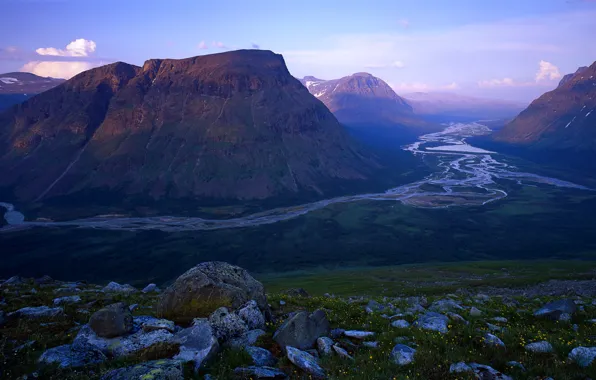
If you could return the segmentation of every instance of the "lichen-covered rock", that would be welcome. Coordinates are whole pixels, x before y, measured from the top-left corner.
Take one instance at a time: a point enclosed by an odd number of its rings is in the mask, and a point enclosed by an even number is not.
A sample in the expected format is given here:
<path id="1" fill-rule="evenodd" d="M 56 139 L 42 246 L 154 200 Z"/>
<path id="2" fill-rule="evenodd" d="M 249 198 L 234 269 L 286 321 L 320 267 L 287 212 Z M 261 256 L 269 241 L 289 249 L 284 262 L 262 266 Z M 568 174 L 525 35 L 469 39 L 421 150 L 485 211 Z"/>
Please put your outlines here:
<path id="1" fill-rule="evenodd" d="M 176 360 L 166 359 L 162 359 L 138 364 L 128 367 L 115 369 L 105 374 L 100 380 L 129 380 L 133 379 L 146 380 L 184 380 L 184 371 L 182 362 Z"/>
<path id="2" fill-rule="evenodd" d="M 333 340 L 327 337 L 319 337 L 316 342 L 317 342 L 317 349 L 320 356 L 327 356 L 332 354 L 332 348 L 334 344 Z"/>
<path id="3" fill-rule="evenodd" d="M 442 333 L 448 333 L 448 325 L 449 319 L 447 316 L 434 312 L 427 312 L 419 317 L 419 319 L 414 322 L 414 326 L 423 329 L 441 332 Z"/>
<path id="4" fill-rule="evenodd" d="M 248 367 L 239 367 L 234 370 L 235 375 L 241 378 L 256 379 L 287 379 L 288 377 L 285 373 L 280 370 L 276 368 L 264 366 L 252 366 Z"/>
<path id="5" fill-rule="evenodd" d="M 553 351 L 553 347 L 552 346 L 549 342 L 545 341 L 539 341 L 541 342 L 536 342 L 528 344 L 525 346 L 525 350 L 530 352 L 537 353 L 549 353 Z"/>
<path id="6" fill-rule="evenodd" d="M 196 320 L 194 324 L 190 327 L 182 330 L 175 334 L 174 341 L 180 345 L 179 353 L 173 358 L 187 362 L 193 362 L 195 370 L 199 368 L 203 362 L 207 360 L 217 353 L 219 349 L 218 341 L 214 334 L 211 326 L 207 320 Z"/>
<path id="7" fill-rule="evenodd" d="M 408 346 L 402 344 L 398 344 L 392 349 L 391 355 L 393 360 L 396 364 L 401 366 L 409 364 L 413 362 L 416 350 Z"/>
<path id="8" fill-rule="evenodd" d="M 449 371 L 451 373 L 458 373 L 473 372 L 473 369 L 468 365 L 464 362 L 459 362 L 457 363 L 451 364 Z"/>
<path id="9" fill-rule="evenodd" d="M 68 304 L 74 304 L 82 302 L 82 300 L 80 296 L 66 296 L 64 297 L 60 297 L 53 300 L 54 305 L 59 306 L 57 305 Z"/>
<path id="10" fill-rule="evenodd" d="M 28 318 L 32 319 L 39 318 L 53 318 L 64 314 L 63 308 L 59 307 L 52 308 L 45 306 L 40 306 L 38 307 L 28 307 L 22 308 L 14 312 L 8 314 L 8 317 L 13 318 Z"/>
<path id="11" fill-rule="evenodd" d="M 107 286 L 102 289 L 103 292 L 108 293 L 120 293 L 129 294 L 138 292 L 138 290 L 130 285 L 126 284 L 122 285 L 115 282 L 110 282 Z"/>
<path id="12" fill-rule="evenodd" d="M 487 380 L 513 380 L 513 378 L 502 373 L 489 366 L 475 363 L 471 363 L 468 365 L 472 368 L 478 379 Z"/>
<path id="13" fill-rule="evenodd" d="M 303 350 L 309 349 L 313 347 L 317 339 L 322 336 L 326 336 L 329 332 L 329 322 L 324 311 L 318 310 L 309 315 L 308 312 L 302 311 L 296 313 L 289 318 L 274 334 L 273 338 L 281 347 L 291 346 Z"/>
<path id="14" fill-rule="evenodd" d="M 120 302 L 115 304 L 110 305 L 95 312 L 91 317 L 89 321 L 89 326 L 99 337 L 110 338 L 121 336 L 131 332 L 133 328 L 133 318 L 128 306 L 124 303 Z"/>
<path id="15" fill-rule="evenodd" d="M 255 300 L 251 300 L 241 308 L 238 311 L 238 315 L 243 319 L 247 326 L 249 330 L 260 329 L 264 329 L 266 320 L 258 306 Z"/>
<path id="16" fill-rule="evenodd" d="M 81 345 L 75 347 L 72 345 L 63 345 L 57 347 L 51 348 L 45 351 L 37 361 L 41 364 L 51 365 L 55 364 L 62 368 L 73 368 L 82 367 L 87 365 L 100 363 L 108 359 L 100 350 L 88 345 L 87 346 Z"/>
<path id="17" fill-rule="evenodd" d="M 533 314 L 538 317 L 543 317 L 555 320 L 560 320 L 561 315 L 565 314 L 572 315 L 577 312 L 577 306 L 572 299 L 564 299 L 556 301 L 550 302 L 546 304 L 541 308 Z"/>
<path id="18" fill-rule="evenodd" d="M 576 363 L 581 367 L 586 367 L 590 366 L 596 357 L 596 347 L 576 347 L 568 355 L 569 359 Z"/>
<path id="19" fill-rule="evenodd" d="M 157 307 L 158 315 L 178 323 L 190 323 L 195 317 L 207 317 L 220 307 L 227 307 L 235 310 L 251 300 L 255 300 L 260 309 L 267 314 L 269 309 L 264 291 L 263 285 L 252 277 L 247 271 L 239 267 L 223 262 L 205 262 L 194 267 L 182 275 L 169 287 L 161 295 Z"/>
<path id="20" fill-rule="evenodd" d="M 255 330 L 251 330 L 244 333 L 241 336 L 235 337 L 227 341 L 226 344 L 231 347 L 238 348 L 242 348 L 253 345 L 257 342 L 258 338 L 267 334 L 264 330 L 257 329 Z"/>
<path id="21" fill-rule="evenodd" d="M 323 379 L 327 377 L 324 370 L 319 364 L 317 359 L 308 353 L 291 346 L 287 346 L 286 349 L 288 358 L 292 363 L 305 372 L 316 378 Z"/>
<path id="22" fill-rule="evenodd" d="M 271 354 L 271 352 L 265 349 L 260 347 L 249 346 L 244 349 L 250 356 L 255 366 L 274 366 L 278 360 Z"/>
<path id="23" fill-rule="evenodd" d="M 209 321 L 216 337 L 222 341 L 226 341 L 232 338 L 240 336 L 248 331 L 248 327 L 242 318 L 238 314 L 229 312 L 227 308 L 221 307 L 212 313 L 209 319 Z"/>
<path id="24" fill-rule="evenodd" d="M 173 333 L 175 330 L 175 326 L 174 322 L 164 319 L 152 318 L 148 320 L 141 323 L 141 328 L 146 332 L 163 329 Z"/>

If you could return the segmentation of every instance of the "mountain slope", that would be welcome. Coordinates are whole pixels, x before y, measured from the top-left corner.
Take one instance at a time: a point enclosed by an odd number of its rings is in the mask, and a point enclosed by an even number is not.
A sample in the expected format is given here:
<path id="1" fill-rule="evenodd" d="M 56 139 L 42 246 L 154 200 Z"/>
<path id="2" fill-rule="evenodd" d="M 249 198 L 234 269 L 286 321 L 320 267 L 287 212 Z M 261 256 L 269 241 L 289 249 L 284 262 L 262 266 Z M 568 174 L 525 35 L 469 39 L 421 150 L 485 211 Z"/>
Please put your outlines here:
<path id="1" fill-rule="evenodd" d="M 41 77 L 34 74 L 22 72 L 10 72 L 12 73 L 0 74 L 0 111 L 5 109 L 11 106 L 22 102 L 32 96 L 54 87 L 64 82 L 64 79 L 48 78 Z"/>
<path id="2" fill-rule="evenodd" d="M 0 172 L 8 174 L 0 177 L 0 186 L 10 190 L 13 196 L 22 201 L 45 200 L 55 197 L 93 192 L 145 197 L 153 201 L 168 199 L 262 199 L 290 194 L 323 192 L 326 183 L 337 180 L 365 180 L 376 165 L 364 157 L 332 114 L 289 73 L 281 56 L 268 51 L 245 50 L 174 60 L 148 60 L 142 68 L 120 62 L 90 70 L 0 115 Z"/>

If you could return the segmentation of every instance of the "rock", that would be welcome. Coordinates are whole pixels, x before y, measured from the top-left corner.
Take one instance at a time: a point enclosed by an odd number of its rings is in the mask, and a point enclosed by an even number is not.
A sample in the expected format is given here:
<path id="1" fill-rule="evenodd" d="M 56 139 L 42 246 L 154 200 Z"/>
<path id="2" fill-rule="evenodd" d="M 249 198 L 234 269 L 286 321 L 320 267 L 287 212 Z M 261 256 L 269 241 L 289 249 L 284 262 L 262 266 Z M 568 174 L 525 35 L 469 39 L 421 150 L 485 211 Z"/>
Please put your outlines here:
<path id="1" fill-rule="evenodd" d="M 502 341 L 501 339 L 494 335 L 486 332 L 483 343 L 489 346 L 505 347 L 505 345 Z"/>
<path id="2" fill-rule="evenodd" d="M 271 354 L 271 352 L 265 349 L 260 347 L 249 346 L 244 349 L 250 356 L 256 366 L 274 366 L 278 360 Z"/>
<path id="3" fill-rule="evenodd" d="M 89 326 L 99 337 L 110 338 L 121 336 L 131 332 L 133 328 L 133 316 L 125 303 L 120 302 L 120 303 L 113 304 L 99 310 L 92 315 L 89 321 Z"/>
<path id="4" fill-rule="evenodd" d="M 566 314 L 573 315 L 577 311 L 577 307 L 574 301 L 570 299 L 564 299 L 556 301 L 550 302 L 545 305 L 533 314 L 538 317 L 543 317 L 555 320 L 560 320 L 561 314 Z"/>
<path id="5" fill-rule="evenodd" d="M 100 380 L 128 380 L 132 379 L 147 380 L 184 380 L 184 371 L 182 362 L 175 360 L 165 359 L 141 363 L 128 367 L 115 369 L 110 371 L 103 376 Z"/>
<path id="6" fill-rule="evenodd" d="M 396 364 L 401 366 L 409 364 L 413 362 L 416 350 L 410 347 L 403 344 L 397 344 L 393 349 L 391 353 L 393 360 Z"/>
<path id="7" fill-rule="evenodd" d="M 554 350 L 552 346 L 549 342 L 545 341 L 540 341 L 538 342 L 530 343 L 525 346 L 525 350 L 530 352 L 537 353 L 550 353 Z"/>
<path id="8" fill-rule="evenodd" d="M 449 372 L 452 373 L 458 373 L 473 372 L 473 371 L 472 367 L 471 367 L 464 362 L 460 362 L 456 363 L 450 365 Z"/>
<path id="9" fill-rule="evenodd" d="M 338 355 L 340 357 L 344 359 L 354 360 L 354 359 L 346 350 L 341 347 L 337 345 L 333 345 L 333 349 Z"/>
<path id="10" fill-rule="evenodd" d="M 176 328 L 174 322 L 164 319 L 151 318 L 151 319 L 142 323 L 141 327 L 145 332 L 149 332 L 162 329 L 174 333 Z"/>
<path id="11" fill-rule="evenodd" d="M 308 312 L 302 311 L 296 313 L 285 321 L 275 333 L 273 339 L 282 347 L 291 346 L 303 350 L 312 348 L 319 337 L 328 335 L 329 329 L 329 324 L 325 312 L 321 310 L 317 310 L 309 315 Z"/>
<path id="12" fill-rule="evenodd" d="M 330 337 L 334 339 L 338 339 L 338 338 L 342 337 L 345 331 L 344 329 L 337 328 L 330 330 Z M 594 320 L 595 322 L 593 323 L 596 323 L 596 319 Z"/>
<path id="13" fill-rule="evenodd" d="M 107 286 L 102 289 L 103 292 L 108 293 L 122 293 L 127 294 L 136 293 L 138 290 L 130 285 L 127 284 L 121 285 L 115 282 L 110 282 Z"/>
<path id="14" fill-rule="evenodd" d="M 576 347 L 569 353 L 568 358 L 576 363 L 581 367 L 587 367 L 591 365 L 593 361 L 596 356 L 596 347 Z"/>
<path id="15" fill-rule="evenodd" d="M 473 370 L 477 378 L 483 380 L 513 380 L 513 378 L 502 373 L 496 370 L 489 366 L 475 363 L 470 363 L 469 365 Z"/>
<path id="16" fill-rule="evenodd" d="M 240 336 L 248 331 L 248 327 L 242 318 L 238 314 L 229 312 L 227 308 L 222 307 L 213 312 L 209 318 L 209 322 L 214 331 L 214 335 L 221 341 L 226 341 L 232 338 Z"/>
<path id="17" fill-rule="evenodd" d="M 68 304 L 74 304 L 82 302 L 82 300 L 80 296 L 66 296 L 64 297 L 60 297 L 53 300 L 54 305 L 59 306 L 57 305 Z"/>
<path id="18" fill-rule="evenodd" d="M 190 323 L 195 317 L 207 317 L 220 307 L 225 307 L 237 309 L 251 300 L 255 300 L 258 306 L 268 317 L 269 309 L 264 291 L 263 285 L 252 277 L 247 271 L 239 267 L 223 262 L 205 262 L 194 267 L 182 275 L 161 294 L 157 307 L 158 315 L 178 323 Z"/>
<path id="19" fill-rule="evenodd" d="M 482 315 L 482 311 L 475 307 L 472 307 L 469 312 L 469 315 L 473 317 L 480 317 Z"/>
<path id="20" fill-rule="evenodd" d="M 249 367 L 239 367 L 234 370 L 235 375 L 242 377 L 240 378 L 257 379 L 287 379 L 288 377 L 285 373 L 280 370 L 276 368 L 270 367 L 262 367 L 253 366 Z"/>
<path id="21" fill-rule="evenodd" d="M 558 320 L 562 322 L 570 322 L 572 318 L 572 315 L 569 313 L 563 313 L 559 315 Z"/>
<path id="22" fill-rule="evenodd" d="M 351 338 L 363 340 L 367 339 L 367 338 L 375 336 L 374 332 L 365 331 L 353 330 L 347 330 L 345 331 L 344 332 L 344 336 Z"/>
<path id="23" fill-rule="evenodd" d="M 526 370 L 525 366 L 521 363 L 516 361 L 510 361 L 506 363 L 508 364 L 507 365 L 511 367 L 515 367 L 520 369 L 525 372 Z"/>
<path id="24" fill-rule="evenodd" d="M 227 345 L 231 347 L 238 348 L 242 348 L 254 345 L 261 336 L 266 335 L 265 331 L 259 329 L 255 330 L 251 330 L 246 332 L 240 336 L 231 339 L 227 341 Z"/>
<path id="25" fill-rule="evenodd" d="M 4 287 L 13 286 L 17 286 L 21 285 L 25 283 L 24 279 L 19 276 L 14 276 L 3 282 L 0 286 Z"/>
<path id="26" fill-rule="evenodd" d="M 35 279 L 34 278 L 34 283 L 38 285 L 46 285 L 51 284 L 55 282 L 55 280 L 50 277 L 51 276 L 45 275 L 39 278 Z"/>
<path id="27" fill-rule="evenodd" d="M 206 359 L 207 360 L 217 353 L 219 349 L 219 344 L 211 326 L 207 320 L 198 320 L 190 327 L 182 330 L 176 333 L 173 340 L 180 345 L 179 353 L 173 358 L 187 362 L 193 362 L 196 371 Z"/>
<path id="28" fill-rule="evenodd" d="M 462 306 L 460 304 L 453 300 L 449 299 L 446 299 L 442 300 L 438 300 L 432 303 L 429 308 L 430 311 L 438 312 L 443 313 L 451 311 L 455 311 L 455 312 L 459 311 L 464 310 Z"/>
<path id="29" fill-rule="evenodd" d="M 63 345 L 46 350 L 37 361 L 41 364 L 51 365 L 56 364 L 61 368 L 73 368 L 86 366 L 87 365 L 100 363 L 107 360 L 107 357 L 99 350 L 91 346 L 83 346 L 73 347 L 73 345 Z"/>
<path id="30" fill-rule="evenodd" d="M 389 308 L 388 307 L 384 305 L 383 305 L 378 302 L 374 300 L 370 300 L 366 306 L 365 307 L 366 312 L 370 314 L 370 313 L 377 312 L 382 312 Z"/>
<path id="31" fill-rule="evenodd" d="M 317 339 L 317 349 L 320 356 L 327 356 L 332 354 L 332 348 L 334 344 L 333 340 L 327 337 L 321 337 Z"/>
<path id="32" fill-rule="evenodd" d="M 487 322 L 486 324 L 489 330 L 495 332 L 503 332 L 507 330 L 503 327 L 492 324 Z"/>
<path id="33" fill-rule="evenodd" d="M 441 332 L 442 333 L 448 333 L 448 323 L 449 319 L 447 316 L 434 312 L 428 312 L 421 316 L 420 316 L 418 320 L 414 322 L 414 326 L 423 329 Z"/>
<path id="34" fill-rule="evenodd" d="M 302 370 L 316 378 L 322 379 L 326 378 L 325 371 L 320 366 L 316 358 L 309 354 L 305 352 L 291 346 L 286 346 L 287 355 L 288 359 L 295 365 Z"/>
<path id="35" fill-rule="evenodd" d="M 31 294 L 37 294 L 37 290 L 34 288 L 33 287 L 30 291 Z"/>
<path id="36" fill-rule="evenodd" d="M 285 292 L 286 295 L 292 297 L 299 297 L 310 298 L 310 296 L 308 292 L 305 289 L 301 288 L 292 288 L 294 289 L 290 289 Z"/>
<path id="37" fill-rule="evenodd" d="M 265 329 L 265 318 L 257 305 L 256 301 L 252 300 L 246 304 L 238 311 L 238 315 L 242 318 L 250 330 L 259 329 Z"/>
<path id="38" fill-rule="evenodd" d="M 368 348 L 377 349 L 379 346 L 379 342 L 375 341 L 366 341 L 362 342 L 362 345 Z"/>
<path id="39" fill-rule="evenodd" d="M 410 323 L 405 320 L 394 320 L 391 324 L 392 327 L 399 328 L 408 328 L 410 327 Z"/>
<path id="40" fill-rule="evenodd" d="M 467 325 L 470 323 L 466 320 L 460 315 L 456 313 L 451 312 L 447 312 L 446 315 L 450 320 L 457 323 L 461 323 Z"/>
<path id="41" fill-rule="evenodd" d="M 153 293 L 158 293 L 161 291 L 157 286 L 156 284 L 152 283 L 143 288 L 142 291 L 144 293 L 150 293 L 155 292 Z"/>
<path id="42" fill-rule="evenodd" d="M 137 308 L 138 308 L 139 305 L 137 304 L 133 304 L 129 306 L 129 310 L 132 312 L 133 311 Z"/>
<path id="43" fill-rule="evenodd" d="M 280 300 L 279 302 L 280 306 L 282 306 L 286 305 L 286 302 L 284 300 Z"/>
<path id="44" fill-rule="evenodd" d="M 40 306 L 38 307 L 26 307 L 18 310 L 14 312 L 8 314 L 8 318 L 26 318 L 30 319 L 37 318 L 52 318 L 63 315 L 63 308 L 59 307 L 52 308 L 45 306 Z"/>
<path id="45" fill-rule="evenodd" d="M 507 323 L 508 321 L 508 319 L 504 317 L 496 317 L 492 318 L 493 321 L 501 323 Z"/>

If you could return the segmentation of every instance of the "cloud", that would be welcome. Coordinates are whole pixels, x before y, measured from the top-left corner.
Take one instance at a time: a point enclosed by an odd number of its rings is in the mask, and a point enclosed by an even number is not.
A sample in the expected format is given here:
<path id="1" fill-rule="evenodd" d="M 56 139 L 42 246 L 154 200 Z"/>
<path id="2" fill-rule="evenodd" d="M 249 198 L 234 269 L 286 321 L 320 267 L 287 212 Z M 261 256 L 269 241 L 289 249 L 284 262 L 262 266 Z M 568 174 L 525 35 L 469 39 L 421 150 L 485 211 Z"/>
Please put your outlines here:
<path id="1" fill-rule="evenodd" d="M 45 48 L 39 48 L 35 50 L 37 54 L 44 56 L 51 56 L 74 57 L 87 57 L 95 52 L 96 48 L 96 44 L 93 40 L 80 39 L 76 39 L 68 44 L 64 50 L 51 47 Z"/>
<path id="2" fill-rule="evenodd" d="M 410 25 L 410 23 L 408 19 L 403 18 L 398 20 L 397 21 L 398 25 L 402 27 L 403 28 L 408 28 Z"/>
<path id="3" fill-rule="evenodd" d="M 445 85 L 434 86 L 427 83 L 413 82 L 410 83 L 402 82 L 403 83 L 391 84 L 389 85 L 397 92 L 425 92 L 432 91 L 453 90 L 458 89 L 459 85 L 455 82 Z"/>
<path id="4" fill-rule="evenodd" d="M 486 87 L 490 87 L 511 86 L 515 86 L 518 84 L 511 78 L 502 78 L 504 79 L 499 79 L 483 80 L 478 82 L 478 86 L 486 88 Z"/>
<path id="5" fill-rule="evenodd" d="M 401 61 L 397 60 L 392 62 L 388 64 L 373 64 L 365 65 L 365 68 L 375 69 L 394 68 L 404 68 L 405 64 Z"/>
<path id="6" fill-rule="evenodd" d="M 222 49 L 226 49 L 227 47 L 223 42 L 217 41 L 218 42 L 214 41 L 213 40 L 212 44 L 214 47 Z"/>
<path id="7" fill-rule="evenodd" d="M 74 76 L 82 72 L 101 65 L 99 63 L 85 62 L 79 61 L 81 62 L 45 61 L 31 61 L 20 68 L 20 72 L 29 72 L 44 77 L 49 77 L 69 79 Z"/>
<path id="8" fill-rule="evenodd" d="M 535 77 L 535 81 L 552 80 L 556 80 L 562 78 L 558 67 L 547 61 L 541 60 L 539 64 L 539 69 Z"/>
<path id="9" fill-rule="evenodd" d="M 203 41 L 202 41 L 197 45 L 198 49 L 208 49 L 208 45 Z"/>
<path id="10" fill-rule="evenodd" d="M 251 45 L 253 49 L 260 49 L 260 46 L 258 44 L 254 43 L 251 44 Z"/>

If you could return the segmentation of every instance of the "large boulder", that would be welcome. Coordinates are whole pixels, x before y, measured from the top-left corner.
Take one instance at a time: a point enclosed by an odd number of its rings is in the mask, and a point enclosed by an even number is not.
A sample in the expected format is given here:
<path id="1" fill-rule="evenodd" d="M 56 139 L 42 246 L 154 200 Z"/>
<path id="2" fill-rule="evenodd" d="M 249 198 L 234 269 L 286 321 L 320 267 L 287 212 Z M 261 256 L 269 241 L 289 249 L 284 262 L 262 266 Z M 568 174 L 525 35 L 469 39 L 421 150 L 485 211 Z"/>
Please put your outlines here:
<path id="1" fill-rule="evenodd" d="M 128 306 L 124 303 L 120 302 L 120 303 L 113 304 L 99 310 L 92 315 L 89 321 L 89 326 L 99 337 L 110 338 L 121 336 L 131 332 L 133 328 L 133 318 Z"/>
<path id="2" fill-rule="evenodd" d="M 547 318 L 555 320 L 560 320 L 562 316 L 565 318 L 565 316 L 572 315 L 577 312 L 577 306 L 573 300 L 569 299 L 563 299 L 556 301 L 550 302 L 546 304 L 541 308 L 534 313 L 535 316 Z"/>
<path id="3" fill-rule="evenodd" d="M 328 335 L 329 331 L 329 322 L 324 311 L 317 310 L 311 314 L 305 311 L 298 312 L 291 316 L 274 334 L 273 338 L 281 347 L 291 346 L 303 350 L 309 349 L 314 347 L 315 343 L 319 337 Z"/>
<path id="4" fill-rule="evenodd" d="M 209 317 L 213 312 L 221 307 L 226 307 L 236 310 L 251 300 L 255 300 L 259 308 L 268 314 L 268 305 L 263 285 L 255 279 L 245 269 L 223 262 L 205 262 L 194 267 L 182 275 L 161 294 L 157 307 L 157 312 L 160 316 L 174 321 L 181 324 L 189 324 L 196 317 Z"/>
<path id="5" fill-rule="evenodd" d="M 587 367 L 591 365 L 596 357 L 596 347 L 576 347 L 569 353 L 568 358 L 575 363 L 581 367 Z"/>
<path id="6" fill-rule="evenodd" d="M 115 369 L 110 371 L 103 376 L 100 380 L 127 380 L 131 379 L 164 380 L 184 380 L 184 371 L 182 363 L 178 360 L 164 359 L 163 360 L 159 360 L 141 363 L 128 367 Z"/>

